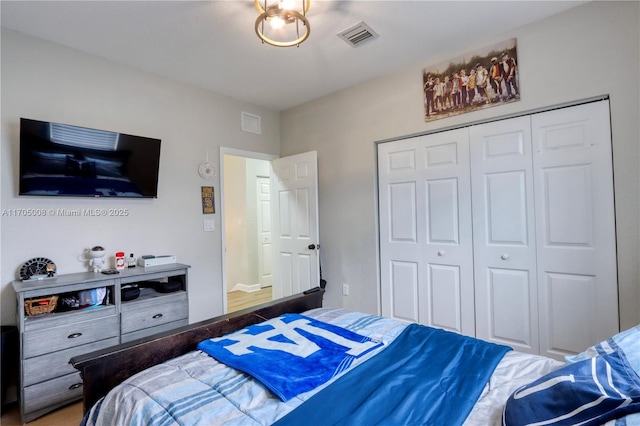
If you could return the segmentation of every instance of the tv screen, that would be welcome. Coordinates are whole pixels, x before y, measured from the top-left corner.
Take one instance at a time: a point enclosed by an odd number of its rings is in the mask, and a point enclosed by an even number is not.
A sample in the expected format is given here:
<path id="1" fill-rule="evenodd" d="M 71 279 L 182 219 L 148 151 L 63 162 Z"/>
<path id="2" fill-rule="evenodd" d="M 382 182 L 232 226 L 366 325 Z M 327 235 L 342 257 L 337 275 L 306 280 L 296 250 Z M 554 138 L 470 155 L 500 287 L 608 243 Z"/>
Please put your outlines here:
<path id="1" fill-rule="evenodd" d="M 123 197 L 132 198 L 157 198 L 157 190 L 161 141 L 157 139 L 49 122 L 21 118 L 20 137 L 19 195 L 40 196 Z"/>

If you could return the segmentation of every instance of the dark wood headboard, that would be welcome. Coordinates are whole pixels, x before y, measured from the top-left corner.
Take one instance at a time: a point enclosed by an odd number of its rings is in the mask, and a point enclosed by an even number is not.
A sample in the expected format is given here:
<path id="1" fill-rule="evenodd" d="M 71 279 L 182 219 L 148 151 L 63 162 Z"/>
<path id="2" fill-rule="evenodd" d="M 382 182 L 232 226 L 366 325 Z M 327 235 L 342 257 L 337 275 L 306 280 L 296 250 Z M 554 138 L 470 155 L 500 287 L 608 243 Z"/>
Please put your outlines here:
<path id="1" fill-rule="evenodd" d="M 133 375 L 149 367 L 194 350 L 199 342 L 206 339 L 220 336 L 286 313 L 300 313 L 310 309 L 321 307 L 325 290 L 318 289 L 307 294 L 302 293 L 263 304 L 256 307 L 220 316 L 163 333 L 72 358 L 70 362 L 80 373 L 83 380 L 83 403 L 85 412 L 111 389 Z"/>

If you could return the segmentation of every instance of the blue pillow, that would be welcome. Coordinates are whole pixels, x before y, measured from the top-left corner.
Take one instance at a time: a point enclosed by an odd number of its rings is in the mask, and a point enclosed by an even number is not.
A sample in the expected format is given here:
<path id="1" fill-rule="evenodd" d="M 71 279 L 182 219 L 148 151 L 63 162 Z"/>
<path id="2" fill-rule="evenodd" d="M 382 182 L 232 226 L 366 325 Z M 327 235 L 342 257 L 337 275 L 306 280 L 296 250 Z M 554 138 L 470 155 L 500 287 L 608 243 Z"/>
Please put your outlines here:
<path id="1" fill-rule="evenodd" d="M 535 424 L 554 425 L 600 425 L 612 420 L 634 413 L 640 413 L 640 378 L 628 362 L 623 352 L 617 351 L 612 353 L 587 359 L 569 364 L 515 391 L 508 400 L 503 411 L 503 426 L 511 426 Z"/>
<path id="2" fill-rule="evenodd" d="M 596 345 L 590 347 L 580 354 L 564 357 L 568 363 L 573 363 L 594 357 L 612 353 L 618 351 L 622 351 L 625 355 L 626 359 L 635 371 L 640 375 L 640 324 L 621 332 L 606 340 Z M 640 426 L 640 412 L 626 417 L 615 422 L 615 426 Z"/>

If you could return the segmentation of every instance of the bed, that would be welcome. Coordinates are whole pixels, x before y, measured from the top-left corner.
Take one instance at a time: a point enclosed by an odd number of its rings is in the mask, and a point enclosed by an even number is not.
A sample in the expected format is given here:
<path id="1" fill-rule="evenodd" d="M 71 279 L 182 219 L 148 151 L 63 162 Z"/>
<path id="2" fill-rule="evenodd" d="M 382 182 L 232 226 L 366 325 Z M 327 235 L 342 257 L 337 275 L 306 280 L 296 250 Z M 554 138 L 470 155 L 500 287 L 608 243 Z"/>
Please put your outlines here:
<path id="1" fill-rule="evenodd" d="M 321 307 L 323 290 L 318 290 L 184 327 L 175 331 L 74 358 L 70 361 L 81 373 L 84 383 L 84 425 L 127 424 L 235 425 L 396 424 L 468 425 L 527 424 L 579 424 L 640 425 L 640 387 L 640 326 L 590 348 L 565 363 L 543 357 L 515 352 L 506 347 L 431 328 L 347 310 Z M 294 348 L 294 354 L 278 352 L 282 347 Z"/>

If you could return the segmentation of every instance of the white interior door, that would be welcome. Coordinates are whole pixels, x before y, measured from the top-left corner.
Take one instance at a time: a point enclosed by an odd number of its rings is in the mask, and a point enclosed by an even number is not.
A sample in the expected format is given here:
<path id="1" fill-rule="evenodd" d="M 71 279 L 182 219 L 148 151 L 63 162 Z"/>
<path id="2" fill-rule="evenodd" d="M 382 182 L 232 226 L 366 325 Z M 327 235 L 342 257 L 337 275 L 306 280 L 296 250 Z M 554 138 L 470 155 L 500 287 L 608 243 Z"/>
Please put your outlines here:
<path id="1" fill-rule="evenodd" d="M 258 242 L 258 268 L 259 282 L 261 287 L 267 287 L 272 285 L 273 279 L 272 256 L 272 244 L 271 203 L 270 177 L 257 177 L 256 181 L 257 207 L 257 230 L 258 234 L 257 238 Z"/>
<path id="2" fill-rule="evenodd" d="M 273 216 L 274 270 L 273 297 L 278 298 L 288 296 L 314 287 L 319 285 L 319 245 L 317 171 L 317 153 L 314 151 L 272 160 L 271 189 L 271 201 Z"/>
<path id="3" fill-rule="evenodd" d="M 529 116 L 470 126 L 471 162 L 476 309 L 476 328 L 477 338 L 508 345 L 521 352 L 538 353 L 538 302 L 536 272 L 536 244 L 530 122 Z"/>
<path id="4" fill-rule="evenodd" d="M 536 219 L 537 225 L 540 315 L 540 354 L 557 358 L 578 352 L 618 332 L 618 304 L 611 134 L 608 100 L 532 115 L 536 200 Z"/>
<path id="5" fill-rule="evenodd" d="M 403 320 L 416 322 L 473 336 L 475 332 L 474 323 L 473 268 L 469 163 L 469 142 L 467 128 L 389 143 L 379 144 L 378 149 L 382 310 L 383 315 Z"/>

